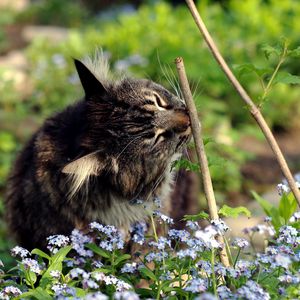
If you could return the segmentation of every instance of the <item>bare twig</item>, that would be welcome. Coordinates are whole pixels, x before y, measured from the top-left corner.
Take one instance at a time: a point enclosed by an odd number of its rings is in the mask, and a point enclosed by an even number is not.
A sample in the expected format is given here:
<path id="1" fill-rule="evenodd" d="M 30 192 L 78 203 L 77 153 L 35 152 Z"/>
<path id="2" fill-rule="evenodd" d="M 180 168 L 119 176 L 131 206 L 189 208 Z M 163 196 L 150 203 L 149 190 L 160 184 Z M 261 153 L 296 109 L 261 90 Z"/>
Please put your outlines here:
<path id="1" fill-rule="evenodd" d="M 180 56 L 175 61 L 179 77 L 179 80 L 183 96 L 187 106 L 191 122 L 191 126 L 196 148 L 197 157 L 200 164 L 203 181 L 204 190 L 208 205 L 209 209 L 210 218 L 215 220 L 219 219 L 217 207 L 213 189 L 213 187 L 209 170 L 207 158 L 205 152 L 204 145 L 202 137 L 201 128 L 201 124 L 198 117 L 197 112 L 187 78 L 185 71 L 183 60 Z M 225 246 L 220 252 L 220 258 L 222 262 L 225 266 L 229 266 L 229 260 L 227 254 Z M 224 244 L 223 237 L 219 236 L 219 241 Z"/>
<path id="2" fill-rule="evenodd" d="M 288 183 L 300 207 L 300 192 L 283 155 L 270 129 L 260 111 L 232 72 L 223 58 L 218 49 L 207 29 L 193 1 L 191 0 L 185 0 L 188 6 L 196 24 L 199 29 L 209 48 L 211 52 L 229 80 L 240 96 L 249 108 L 250 112 L 264 134 L 277 160 L 282 172 Z"/>

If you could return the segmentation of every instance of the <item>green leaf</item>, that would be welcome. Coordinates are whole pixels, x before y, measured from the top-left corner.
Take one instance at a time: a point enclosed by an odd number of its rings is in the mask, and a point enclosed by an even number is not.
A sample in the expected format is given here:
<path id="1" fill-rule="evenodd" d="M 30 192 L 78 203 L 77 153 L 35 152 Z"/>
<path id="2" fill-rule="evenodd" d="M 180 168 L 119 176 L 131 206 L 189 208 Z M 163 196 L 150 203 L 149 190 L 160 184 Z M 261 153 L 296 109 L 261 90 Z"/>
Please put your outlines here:
<path id="1" fill-rule="evenodd" d="M 238 73 L 238 77 L 241 77 L 248 74 L 254 73 L 260 77 L 271 73 L 273 69 L 269 68 L 258 67 L 252 64 L 248 63 L 247 64 L 243 64 L 237 65 L 234 67 L 235 69 Z"/>
<path id="2" fill-rule="evenodd" d="M 122 261 L 127 260 L 131 258 L 131 255 L 127 254 L 124 254 L 120 256 L 115 260 L 113 265 L 115 266 L 119 265 Z"/>
<path id="3" fill-rule="evenodd" d="M 294 49 L 288 50 L 287 53 L 288 56 L 296 58 L 300 57 L 300 46 Z"/>
<path id="4" fill-rule="evenodd" d="M 172 165 L 172 169 L 175 168 L 176 170 L 183 169 L 187 170 L 188 171 L 199 172 L 199 165 L 197 163 L 193 163 L 190 161 L 186 159 L 182 159 L 175 161 Z"/>
<path id="5" fill-rule="evenodd" d="M 297 209 L 297 202 L 293 194 L 291 193 L 288 194 L 284 193 L 281 198 L 279 204 L 279 208 L 278 208 L 280 216 L 284 218 L 286 224 L 287 224 L 290 218 Z"/>
<path id="6" fill-rule="evenodd" d="M 247 216 L 249 218 L 251 217 L 251 213 L 247 208 L 242 206 L 236 207 L 230 207 L 226 205 L 223 205 L 221 209 L 220 207 L 219 214 L 225 217 L 229 217 L 236 218 L 240 215 L 243 214 Z"/>
<path id="7" fill-rule="evenodd" d="M 150 269 L 146 268 L 140 268 L 139 271 L 143 276 L 144 274 L 144 277 L 151 279 L 154 281 L 157 281 L 157 279 L 155 275 Z"/>
<path id="8" fill-rule="evenodd" d="M 279 212 L 277 208 L 272 205 L 267 201 L 257 194 L 257 193 L 253 191 L 251 192 L 254 198 L 260 205 L 263 209 L 267 216 L 271 217 L 272 219 L 272 223 L 276 231 L 283 225 L 284 225 L 281 220 Z"/>
<path id="9" fill-rule="evenodd" d="M 73 246 L 67 246 L 63 248 L 61 248 L 52 258 L 51 256 L 50 264 L 48 268 L 43 275 L 40 281 L 40 285 L 43 289 L 44 288 L 52 281 L 52 277 L 50 274 L 50 272 L 55 270 L 62 271 L 62 263 L 68 253 L 71 251 L 72 247 Z"/>
<path id="10" fill-rule="evenodd" d="M 153 290 L 144 288 L 137 288 L 136 290 L 137 294 L 143 297 L 144 298 L 154 298 L 155 296 L 155 294 Z"/>
<path id="11" fill-rule="evenodd" d="M 86 247 L 93 251 L 95 253 L 102 257 L 106 258 L 110 258 L 110 255 L 105 251 L 96 245 L 92 243 L 88 244 L 87 243 Z"/>
<path id="12" fill-rule="evenodd" d="M 18 297 L 15 299 L 21 299 L 28 298 L 32 299 L 34 298 L 40 300 L 51 300 L 53 299 L 45 290 L 40 287 L 37 287 L 37 288 L 33 290 L 29 290 L 29 291 L 22 294 Z"/>
<path id="13" fill-rule="evenodd" d="M 37 275 L 33 272 L 31 271 L 29 271 L 25 273 L 26 275 L 26 280 L 25 278 L 26 284 L 30 286 L 32 284 L 34 285 L 37 279 Z"/>
<path id="14" fill-rule="evenodd" d="M 205 219 L 208 220 L 210 218 L 208 213 L 207 213 L 203 211 L 202 211 L 196 215 L 185 215 L 183 218 L 183 220 L 188 221 L 188 220 L 192 221 L 196 221 L 201 219 Z"/>
<path id="15" fill-rule="evenodd" d="M 279 57 L 282 53 L 282 48 L 279 46 L 275 46 L 275 47 L 265 44 L 261 48 L 265 55 L 268 60 L 271 55 L 275 55 Z"/>
<path id="16" fill-rule="evenodd" d="M 51 257 L 47 254 L 41 250 L 36 248 L 32 250 L 31 253 L 31 254 L 35 254 L 41 257 L 46 258 L 49 262 L 51 259 Z"/>
<path id="17" fill-rule="evenodd" d="M 275 78 L 274 81 L 274 83 L 294 84 L 300 84 L 300 76 L 293 75 L 287 72 L 279 72 Z"/>

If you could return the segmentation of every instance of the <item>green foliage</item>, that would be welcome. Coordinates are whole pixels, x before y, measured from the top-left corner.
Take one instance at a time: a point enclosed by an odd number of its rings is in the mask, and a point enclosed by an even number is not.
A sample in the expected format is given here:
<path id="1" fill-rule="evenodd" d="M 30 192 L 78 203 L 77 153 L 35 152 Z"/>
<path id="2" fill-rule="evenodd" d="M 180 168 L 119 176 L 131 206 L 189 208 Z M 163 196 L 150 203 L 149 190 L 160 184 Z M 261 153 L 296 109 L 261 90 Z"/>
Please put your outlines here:
<path id="1" fill-rule="evenodd" d="M 230 207 L 226 205 L 223 205 L 219 210 L 219 212 L 218 212 L 220 216 L 227 217 L 236 218 L 241 215 L 246 215 L 249 219 L 251 216 L 251 212 L 245 207 L 240 206 L 238 207 Z"/>
<path id="2" fill-rule="evenodd" d="M 267 216 L 271 217 L 271 222 L 277 232 L 282 225 L 288 225 L 291 223 L 290 220 L 291 216 L 296 212 L 298 205 L 296 200 L 293 194 L 291 193 L 285 193 L 281 196 L 280 201 L 278 207 L 276 207 L 260 196 L 255 192 L 251 192 L 254 198 L 260 205 L 263 209 Z"/>

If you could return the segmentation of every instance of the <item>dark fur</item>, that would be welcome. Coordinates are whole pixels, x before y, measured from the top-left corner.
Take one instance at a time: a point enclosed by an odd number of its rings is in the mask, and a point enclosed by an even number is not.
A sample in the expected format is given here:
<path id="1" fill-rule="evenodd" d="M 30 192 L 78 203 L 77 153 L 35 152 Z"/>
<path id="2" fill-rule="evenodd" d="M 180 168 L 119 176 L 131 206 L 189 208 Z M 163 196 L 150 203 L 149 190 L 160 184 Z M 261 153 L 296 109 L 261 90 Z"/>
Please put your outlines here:
<path id="1" fill-rule="evenodd" d="M 53 234 L 69 234 L 74 227 L 82 228 L 92 221 L 104 222 L 96 216 L 98 211 L 112 215 L 113 222 L 117 227 L 122 225 L 111 211 L 112 201 L 123 202 L 131 202 L 138 198 L 149 202 L 156 196 L 162 196 L 170 169 L 171 158 L 175 152 L 180 152 L 182 146 L 189 137 L 189 120 L 183 102 L 159 85 L 147 80 L 124 79 L 119 82 L 100 82 L 80 61 L 75 62 L 85 93 L 84 99 L 45 121 L 44 125 L 34 135 L 18 157 L 8 182 L 6 201 L 7 218 L 11 231 L 21 245 L 29 249 L 36 247 L 45 247 L 46 237 Z M 69 174 L 64 172 L 66 165 L 92 153 L 99 164 L 96 174 L 92 174 L 89 179 L 75 194 L 70 196 L 72 185 Z M 160 109 L 149 103 L 149 92 L 159 95 L 166 109 Z M 162 141 L 154 144 L 154 136 L 159 128 L 163 128 Z"/>

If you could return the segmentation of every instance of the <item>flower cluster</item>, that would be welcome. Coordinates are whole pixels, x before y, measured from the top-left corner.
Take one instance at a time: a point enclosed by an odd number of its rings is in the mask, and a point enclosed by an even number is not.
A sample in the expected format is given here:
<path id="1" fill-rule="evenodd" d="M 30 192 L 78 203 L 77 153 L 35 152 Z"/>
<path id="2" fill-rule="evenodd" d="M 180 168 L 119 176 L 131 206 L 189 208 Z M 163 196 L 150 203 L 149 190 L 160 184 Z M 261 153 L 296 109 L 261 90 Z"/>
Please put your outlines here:
<path id="1" fill-rule="evenodd" d="M 244 238 L 236 238 L 226 245 L 231 245 L 231 266 L 226 267 L 218 260 L 218 251 L 224 247 L 219 238 L 229 229 L 223 220 L 212 220 L 208 226 L 201 228 L 197 222 L 187 221 L 186 227 L 180 230 L 171 227 L 163 236 L 147 236 L 147 226 L 145 222 L 137 223 L 131 228 L 131 247 L 138 251 L 132 255 L 124 254 L 125 243 L 122 235 L 116 227 L 104 225 L 94 222 L 89 225 L 90 231 L 85 233 L 74 229 L 69 237 L 61 235 L 49 236 L 48 241 L 49 254 L 31 254 L 26 249 L 16 246 L 11 250 L 12 255 L 20 259 L 18 271 L 21 278 L 14 281 L 3 279 L 0 283 L 3 287 L 0 293 L 0 299 L 9 299 L 23 294 L 33 298 L 37 288 L 39 293 L 47 293 L 55 299 L 117 299 L 166 298 L 181 296 L 201 300 L 257 299 L 268 300 L 275 294 L 283 298 L 298 299 L 300 294 L 300 234 L 299 213 L 294 213 L 289 224 L 283 226 L 276 231 L 270 224 L 271 218 L 264 223 L 244 230 L 251 242 Z M 251 247 L 256 233 L 261 234 L 267 238 L 272 237 L 262 253 L 255 253 Z M 172 219 L 156 211 L 157 222 L 172 226 Z M 135 289 L 140 283 L 142 279 L 151 289 Z M 272 282 L 277 283 L 271 287 Z"/>

